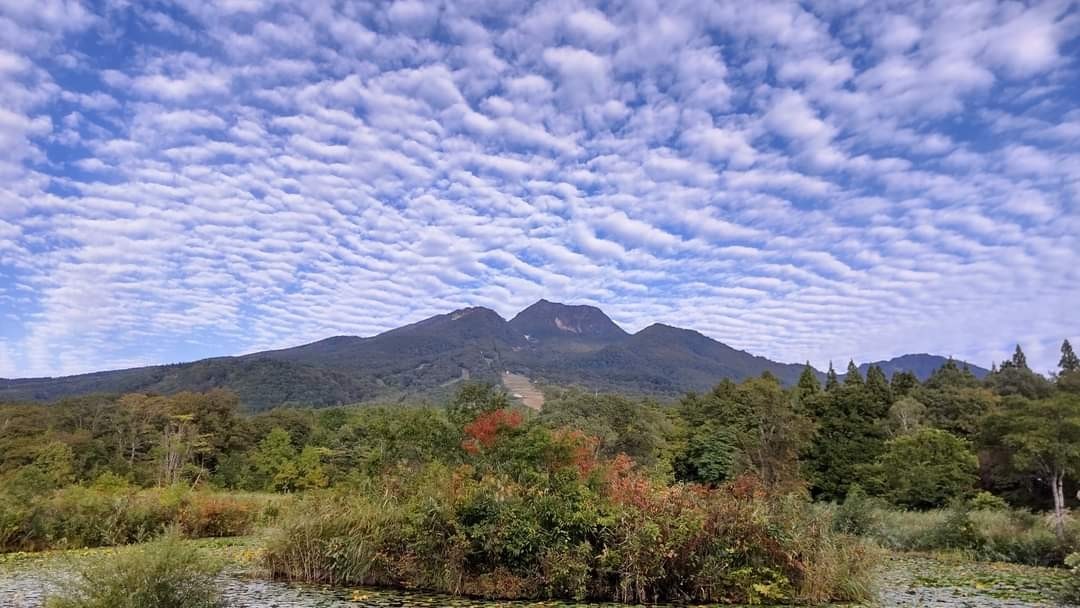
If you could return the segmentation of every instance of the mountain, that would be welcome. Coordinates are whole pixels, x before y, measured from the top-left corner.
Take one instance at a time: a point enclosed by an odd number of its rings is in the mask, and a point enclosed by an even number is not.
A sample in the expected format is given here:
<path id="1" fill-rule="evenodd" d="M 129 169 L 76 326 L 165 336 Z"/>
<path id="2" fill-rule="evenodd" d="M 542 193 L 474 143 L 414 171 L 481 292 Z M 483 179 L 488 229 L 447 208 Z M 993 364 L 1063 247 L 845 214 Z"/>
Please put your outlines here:
<path id="1" fill-rule="evenodd" d="M 92 393 L 150 392 L 166 394 L 186 390 L 200 391 L 218 387 L 233 389 L 246 406 L 257 409 L 283 405 L 321 406 L 365 402 L 444 398 L 465 378 L 499 382 L 508 371 L 539 384 L 575 385 L 590 389 L 642 395 L 676 396 L 687 391 L 707 391 L 723 378 L 739 380 L 769 372 L 789 386 L 797 381 L 803 365 L 780 363 L 733 348 L 695 331 L 656 323 L 630 335 L 595 306 L 567 305 L 541 299 L 507 321 L 491 309 L 476 307 L 460 309 L 368 337 L 338 336 L 291 348 L 177 364 L 142 367 L 56 378 L 0 379 L 0 400 L 48 400 Z M 893 369 L 909 369 L 924 378 L 946 360 L 939 356 L 911 355 L 880 363 L 889 375 Z M 977 376 L 987 371 L 972 367 Z"/>
<path id="2" fill-rule="evenodd" d="M 509 321 L 509 327 L 534 347 L 538 346 L 563 351 L 591 351 L 621 341 L 629 335 L 598 308 L 585 305 L 567 305 L 542 299 L 523 310 Z"/>
<path id="3" fill-rule="evenodd" d="M 923 353 L 918 354 L 907 354 L 884 361 L 863 364 L 859 366 L 859 370 L 864 376 L 870 366 L 876 365 L 883 370 L 887 378 L 891 378 L 895 372 L 913 372 L 920 381 L 925 381 L 950 358 Z M 957 359 L 956 364 L 962 368 L 965 364 L 977 378 L 982 379 L 990 372 L 986 369 Z"/>

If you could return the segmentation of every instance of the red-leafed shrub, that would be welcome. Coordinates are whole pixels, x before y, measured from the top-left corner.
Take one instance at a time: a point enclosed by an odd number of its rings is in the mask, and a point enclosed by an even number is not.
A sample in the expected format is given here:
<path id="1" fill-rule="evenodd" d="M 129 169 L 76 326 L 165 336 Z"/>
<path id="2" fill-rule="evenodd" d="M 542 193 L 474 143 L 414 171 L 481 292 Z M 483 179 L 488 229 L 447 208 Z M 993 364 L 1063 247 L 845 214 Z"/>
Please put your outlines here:
<path id="1" fill-rule="evenodd" d="M 524 419 L 520 412 L 508 409 L 499 409 L 481 415 L 465 426 L 463 431 L 466 436 L 461 447 L 471 454 L 477 454 L 481 449 L 493 447 L 501 431 L 520 427 Z"/>

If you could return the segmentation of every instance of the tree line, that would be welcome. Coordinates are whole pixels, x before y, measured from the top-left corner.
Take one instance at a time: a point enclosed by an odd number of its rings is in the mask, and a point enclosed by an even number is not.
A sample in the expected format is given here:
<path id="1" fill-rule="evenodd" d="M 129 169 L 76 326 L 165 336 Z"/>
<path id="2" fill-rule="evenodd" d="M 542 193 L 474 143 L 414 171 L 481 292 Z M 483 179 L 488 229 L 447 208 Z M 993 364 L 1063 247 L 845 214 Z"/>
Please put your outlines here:
<path id="1" fill-rule="evenodd" d="M 823 386 L 809 364 L 795 387 L 787 388 L 769 374 L 737 383 L 725 379 L 705 394 L 687 394 L 674 405 L 568 389 L 551 391 L 542 413 L 514 410 L 506 393 L 489 385 L 466 383 L 447 407 L 401 405 L 315 409 L 282 408 L 258 413 L 243 412 L 235 395 L 218 389 L 202 394 L 94 396 L 66 399 L 50 404 L 0 404 L 0 476 L 7 491 L 32 493 L 110 476 L 138 486 L 209 485 L 225 489 L 294 492 L 367 479 L 391 467 L 426 462 L 461 463 L 468 457 L 468 445 L 508 424 L 572 430 L 590 438 L 590 449 L 609 459 L 623 453 L 655 478 L 716 486 L 748 473 L 774 489 L 806 492 L 820 501 L 843 501 L 853 487 L 906 509 L 933 509 L 984 490 L 1017 506 L 1052 510 L 1061 534 L 1067 505 L 1080 475 L 1080 361 L 1066 340 L 1057 373 L 1048 378 L 1031 370 L 1020 347 L 982 380 L 951 360 L 924 381 L 904 371 L 889 378 L 875 366 L 862 375 L 853 361 L 842 378 L 830 367 Z"/>

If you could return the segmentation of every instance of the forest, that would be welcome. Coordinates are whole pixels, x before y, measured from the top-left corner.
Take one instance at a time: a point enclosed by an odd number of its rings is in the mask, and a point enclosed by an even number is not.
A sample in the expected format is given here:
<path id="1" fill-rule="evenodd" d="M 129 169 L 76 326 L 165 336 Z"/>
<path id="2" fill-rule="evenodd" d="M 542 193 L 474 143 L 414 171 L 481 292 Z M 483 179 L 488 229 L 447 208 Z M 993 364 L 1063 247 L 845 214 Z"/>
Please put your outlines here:
<path id="1" fill-rule="evenodd" d="M 739 383 L 723 380 L 713 390 L 668 403 L 552 387 L 541 412 L 525 409 L 497 386 L 464 382 L 449 403 L 244 411 L 233 393 L 218 390 L 203 393 L 96 395 L 43 404 L 0 403 L 0 552 L 127 544 L 148 540 L 166 531 L 189 538 L 240 536 L 262 531 L 261 561 L 270 577 L 348 585 L 398 586 L 489 598 L 555 598 L 633 602 L 788 602 L 864 601 L 872 595 L 872 571 L 881 551 L 959 551 L 975 559 L 1060 567 L 1078 564 L 1080 525 L 1074 515 L 1080 468 L 1080 361 L 1066 340 L 1057 372 L 1047 378 L 1031 370 L 1020 347 L 982 380 L 951 360 L 922 383 L 911 373 L 886 374 L 872 366 L 864 376 L 852 361 L 842 377 L 831 366 L 823 384 L 810 366 L 790 389 L 768 373 Z"/>

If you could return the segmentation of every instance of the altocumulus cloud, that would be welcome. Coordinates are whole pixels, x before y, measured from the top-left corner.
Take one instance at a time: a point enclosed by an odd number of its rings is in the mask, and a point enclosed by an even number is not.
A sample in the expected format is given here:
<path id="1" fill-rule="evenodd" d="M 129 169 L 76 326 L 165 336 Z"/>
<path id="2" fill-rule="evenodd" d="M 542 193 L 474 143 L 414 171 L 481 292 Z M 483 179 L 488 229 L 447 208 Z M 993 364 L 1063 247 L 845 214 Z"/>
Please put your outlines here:
<path id="1" fill-rule="evenodd" d="M 8 0 L 0 4 L 0 376 L 58 374 L 280 347 L 337 334 L 365 335 L 465 305 L 486 305 L 507 316 L 539 297 L 597 304 L 632 331 L 654 320 L 695 328 L 737 347 L 782 360 L 844 361 L 926 350 L 988 364 L 1022 343 L 1039 369 L 1052 367 L 1061 338 L 1076 337 L 1080 291 L 1080 18 L 1075 2 L 657 2 L 497 1 L 345 3 L 187 0 L 149 3 Z"/>

